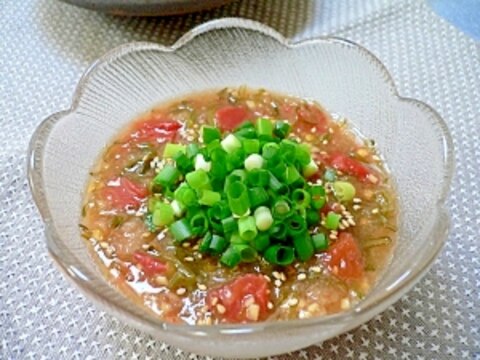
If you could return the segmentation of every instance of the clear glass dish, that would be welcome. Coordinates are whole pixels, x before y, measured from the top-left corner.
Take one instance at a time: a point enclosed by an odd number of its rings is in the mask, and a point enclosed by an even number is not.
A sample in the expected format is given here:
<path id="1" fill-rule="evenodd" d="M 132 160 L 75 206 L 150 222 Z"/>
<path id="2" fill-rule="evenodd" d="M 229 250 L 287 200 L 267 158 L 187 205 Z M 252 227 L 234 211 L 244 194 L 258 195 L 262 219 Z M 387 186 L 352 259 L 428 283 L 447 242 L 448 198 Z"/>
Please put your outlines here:
<path id="1" fill-rule="evenodd" d="M 187 33 L 172 48 L 146 43 L 132 43 L 113 50 L 93 64 L 80 81 L 70 109 L 54 114 L 43 121 L 34 134 L 30 144 L 29 180 L 33 196 L 43 218 L 49 252 L 62 271 L 87 297 L 110 313 L 168 343 L 195 353 L 229 357 L 249 357 L 266 356 L 296 350 L 332 337 L 360 325 L 387 308 L 409 290 L 428 270 L 444 244 L 450 224 L 445 203 L 454 168 L 452 141 L 445 123 L 435 111 L 426 104 L 399 96 L 390 75 L 381 63 L 368 51 L 346 40 L 331 38 L 318 38 L 293 44 L 271 29 L 260 24 L 240 19 L 221 19 L 204 24 Z M 109 285 L 94 264 L 80 235 L 78 227 L 82 197 L 89 170 L 102 149 L 119 129 L 139 114 L 161 102 L 193 91 L 239 85 L 268 89 L 287 94 L 316 99 L 328 110 L 346 117 L 366 136 L 375 140 L 395 179 L 399 197 L 401 215 L 397 246 L 390 266 L 371 293 L 359 304 L 347 312 L 323 317 L 291 321 L 236 325 L 201 326 L 175 325 L 156 320 Z"/>

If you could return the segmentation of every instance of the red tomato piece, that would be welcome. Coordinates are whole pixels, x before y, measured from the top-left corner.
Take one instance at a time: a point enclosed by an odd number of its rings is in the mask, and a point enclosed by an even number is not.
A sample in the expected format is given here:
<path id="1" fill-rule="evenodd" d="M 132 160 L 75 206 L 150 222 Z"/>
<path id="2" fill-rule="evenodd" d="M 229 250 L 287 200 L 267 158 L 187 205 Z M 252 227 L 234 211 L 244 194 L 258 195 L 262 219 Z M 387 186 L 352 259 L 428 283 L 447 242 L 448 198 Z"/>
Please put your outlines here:
<path id="1" fill-rule="evenodd" d="M 177 132 L 181 127 L 182 125 L 175 121 L 170 120 L 162 116 L 163 115 L 156 114 L 149 119 L 139 123 L 135 126 L 132 132 L 130 133 L 129 138 L 136 142 L 162 143 L 173 140 Z"/>
<path id="2" fill-rule="evenodd" d="M 249 116 L 249 112 L 243 107 L 233 106 L 228 105 L 218 110 L 215 115 L 216 119 L 216 123 L 219 128 L 223 131 L 231 131 L 233 130 L 242 123 L 247 120 Z"/>
<path id="3" fill-rule="evenodd" d="M 123 209 L 127 206 L 138 207 L 142 199 L 148 195 L 148 190 L 142 185 L 136 183 L 132 181 L 125 177 L 118 177 L 118 178 L 111 180 L 107 182 L 107 186 L 103 190 L 103 195 L 111 204 L 114 208 L 119 209 Z"/>
<path id="4" fill-rule="evenodd" d="M 148 276 L 152 276 L 165 273 L 168 268 L 167 264 L 157 259 L 151 255 L 143 252 L 136 251 L 133 255 L 133 259 L 135 263 L 141 265 L 142 271 Z"/>
<path id="5" fill-rule="evenodd" d="M 334 153 L 329 156 L 328 159 L 329 164 L 334 168 L 346 174 L 357 177 L 360 180 L 365 181 L 372 172 L 364 165 L 360 162 L 347 156 L 347 155 L 340 153 Z"/>
<path id="6" fill-rule="evenodd" d="M 295 123 L 295 127 L 300 129 L 303 132 L 311 132 L 313 128 L 317 129 L 314 131 L 318 134 L 322 134 L 326 132 L 327 128 L 328 120 L 326 114 L 321 110 L 315 106 L 309 105 L 303 105 L 297 109 L 297 122 Z"/>
<path id="7" fill-rule="evenodd" d="M 341 232 L 337 240 L 326 253 L 325 262 L 329 269 L 339 277 L 344 280 L 353 280 L 358 279 L 363 276 L 364 270 L 363 256 L 357 243 L 352 234 L 345 232 Z"/>
<path id="8" fill-rule="evenodd" d="M 239 277 L 231 282 L 220 287 L 210 290 L 207 296 L 207 303 L 213 311 L 225 321 L 237 323 L 264 320 L 268 314 L 268 305 L 270 294 L 270 289 L 267 280 L 261 275 L 251 274 L 247 274 Z M 247 308 L 253 304 L 253 308 Z"/>

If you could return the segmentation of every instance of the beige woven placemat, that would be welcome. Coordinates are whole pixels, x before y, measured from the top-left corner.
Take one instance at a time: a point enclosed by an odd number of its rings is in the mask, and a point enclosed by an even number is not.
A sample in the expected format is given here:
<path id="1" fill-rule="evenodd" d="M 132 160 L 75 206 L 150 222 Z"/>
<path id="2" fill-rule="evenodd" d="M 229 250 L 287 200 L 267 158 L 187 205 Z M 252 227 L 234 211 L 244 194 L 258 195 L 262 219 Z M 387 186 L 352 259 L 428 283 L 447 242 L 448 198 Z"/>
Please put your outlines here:
<path id="1" fill-rule="evenodd" d="M 68 107 L 76 82 L 90 62 L 114 46 L 133 40 L 145 40 L 169 44 L 193 26 L 209 19 L 225 16 L 241 16 L 264 22 L 289 37 L 298 39 L 327 34 L 349 38 L 363 45 L 375 53 L 393 74 L 401 94 L 423 100 L 435 107 L 446 120 L 453 134 L 456 151 L 457 168 L 450 199 L 452 227 L 447 246 L 429 273 L 407 296 L 373 320 L 346 334 L 299 352 L 278 357 L 287 359 L 480 359 L 480 250 L 480 159 L 480 49 L 478 44 L 433 14 L 423 1 L 407 0 L 302 0 L 242 1 L 205 13 L 161 19 L 116 18 L 83 10 L 52 0 L 2 0 L 0 4 L 0 292 L 0 359 L 196 359 L 196 355 L 184 353 L 123 324 L 95 308 L 63 279 L 48 257 L 41 222 L 33 204 L 26 182 L 25 168 L 28 139 L 39 122 L 51 113 Z"/>

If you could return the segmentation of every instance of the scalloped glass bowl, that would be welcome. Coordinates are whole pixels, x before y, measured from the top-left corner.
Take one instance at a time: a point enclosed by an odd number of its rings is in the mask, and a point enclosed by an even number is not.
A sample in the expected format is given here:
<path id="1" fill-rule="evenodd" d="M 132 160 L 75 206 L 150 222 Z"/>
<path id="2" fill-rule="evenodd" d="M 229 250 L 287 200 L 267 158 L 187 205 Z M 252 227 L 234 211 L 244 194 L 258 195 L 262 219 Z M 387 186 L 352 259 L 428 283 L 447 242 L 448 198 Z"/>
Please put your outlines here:
<path id="1" fill-rule="evenodd" d="M 29 179 L 34 198 L 44 221 L 49 252 L 68 278 L 90 299 L 107 311 L 163 341 L 195 353 L 231 357 L 253 357 L 277 354 L 302 348 L 349 330 L 370 319 L 396 301 L 415 284 L 429 268 L 444 244 L 449 225 L 445 202 L 453 171 L 452 142 L 446 125 L 436 112 L 420 101 L 399 97 L 389 74 L 380 62 L 366 50 L 348 41 L 330 38 L 320 38 L 293 44 L 269 28 L 254 22 L 237 19 L 225 19 L 207 23 L 186 34 L 171 48 L 145 43 L 128 44 L 112 51 L 92 65 L 79 83 L 71 109 L 50 116 L 38 128 L 31 141 L 30 150 Z M 173 325 L 156 320 L 108 285 L 92 261 L 80 236 L 78 226 L 82 197 L 89 170 L 104 147 L 121 128 L 139 114 L 161 102 L 193 91 L 244 85 L 256 88 L 261 87 L 288 94 L 316 99 L 328 110 L 346 117 L 366 136 L 375 140 L 395 179 L 400 201 L 401 215 L 397 246 L 390 266 L 371 293 L 357 306 L 344 313 L 311 319 L 253 324 L 212 326 Z"/>

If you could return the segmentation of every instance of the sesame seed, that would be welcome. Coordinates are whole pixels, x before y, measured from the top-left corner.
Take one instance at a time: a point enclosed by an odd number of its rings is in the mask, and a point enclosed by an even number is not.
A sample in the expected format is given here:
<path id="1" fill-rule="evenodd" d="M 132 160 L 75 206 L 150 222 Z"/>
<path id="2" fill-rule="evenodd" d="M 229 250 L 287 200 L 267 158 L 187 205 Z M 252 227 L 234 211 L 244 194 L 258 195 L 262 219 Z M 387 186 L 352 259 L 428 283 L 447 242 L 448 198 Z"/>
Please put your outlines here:
<path id="1" fill-rule="evenodd" d="M 337 234 L 331 233 L 330 232 L 329 237 L 330 239 L 335 240 L 337 239 Z"/>
<path id="2" fill-rule="evenodd" d="M 192 249 L 194 250 L 198 250 L 199 249 L 199 245 L 197 244 L 195 245 L 194 245 Z"/>
<path id="3" fill-rule="evenodd" d="M 310 312 L 306 311 L 304 311 L 302 310 L 299 314 L 299 318 L 302 319 L 310 318 L 312 316 Z"/>
<path id="4" fill-rule="evenodd" d="M 298 299 L 296 298 L 292 298 L 288 300 L 288 305 L 292 307 L 297 305 L 298 303 Z"/>
<path id="5" fill-rule="evenodd" d="M 214 306 L 218 303 L 218 299 L 217 297 L 213 297 L 211 301 L 211 305 Z"/>
<path id="6" fill-rule="evenodd" d="M 337 227 L 341 230 L 345 230 L 346 228 L 343 224 L 339 224 L 339 227 Z"/>
<path id="7" fill-rule="evenodd" d="M 312 133 L 316 133 L 317 129 L 316 127 L 312 127 L 310 131 Z"/>
<path id="8" fill-rule="evenodd" d="M 267 304 L 267 308 L 271 310 L 271 308 L 272 310 L 274 306 L 272 302 L 268 302 Z"/>
<path id="9" fill-rule="evenodd" d="M 244 306 L 248 307 L 249 306 L 253 304 L 254 304 L 255 301 L 253 297 L 249 297 L 245 300 L 244 305 Z"/>
<path id="10" fill-rule="evenodd" d="M 351 226 L 356 226 L 356 224 L 354 220 L 352 219 L 354 218 L 350 218 L 349 217 L 348 222 Z"/>
<path id="11" fill-rule="evenodd" d="M 103 241 L 99 243 L 99 244 L 102 249 L 106 249 L 107 248 L 109 244 L 107 242 Z"/>
<path id="12" fill-rule="evenodd" d="M 301 281 L 301 280 L 305 280 L 306 278 L 306 274 L 304 273 L 300 273 L 299 275 L 298 273 L 297 279 Z"/>
<path id="13" fill-rule="evenodd" d="M 216 308 L 218 312 L 218 313 L 223 314 L 226 312 L 226 308 L 222 305 L 221 304 L 217 304 L 216 307 Z"/>
<path id="14" fill-rule="evenodd" d="M 182 247 L 187 248 L 191 246 L 191 243 L 189 242 L 184 242 L 182 245 Z"/>
<path id="15" fill-rule="evenodd" d="M 367 177 L 367 179 L 371 182 L 375 184 L 378 183 L 379 179 L 374 175 L 372 174 L 368 174 Z"/>
<path id="16" fill-rule="evenodd" d="M 165 276 L 161 275 L 157 275 L 154 280 L 157 285 L 164 286 L 168 284 L 168 280 Z"/>
<path id="17" fill-rule="evenodd" d="M 183 259 L 188 262 L 193 262 L 194 260 L 194 258 L 190 256 L 188 256 Z"/>
<path id="18" fill-rule="evenodd" d="M 202 284 L 199 284 L 197 285 L 198 289 L 203 291 L 207 290 L 207 289 L 206 285 Z"/>
<path id="19" fill-rule="evenodd" d="M 346 310 L 350 308 L 350 302 L 348 298 L 345 298 L 341 300 L 341 302 L 340 306 L 342 310 Z"/>
<path id="20" fill-rule="evenodd" d="M 196 253 L 194 254 L 198 259 L 202 259 L 203 257 L 204 256 L 200 253 Z"/>
<path id="21" fill-rule="evenodd" d="M 379 213 L 379 209 L 377 208 L 373 208 L 375 209 L 372 209 L 371 213 L 374 214 L 378 214 Z"/>
<path id="22" fill-rule="evenodd" d="M 359 205 L 355 205 L 357 204 L 353 205 L 353 210 L 357 211 L 361 209 L 361 206 Z"/>
<path id="23" fill-rule="evenodd" d="M 349 224 L 348 220 L 344 219 L 342 219 L 341 224 L 342 225 L 346 228 L 350 227 L 349 226 Z"/>
<path id="24" fill-rule="evenodd" d="M 372 155 L 372 159 L 377 162 L 381 161 L 380 157 L 376 155 Z"/>
<path id="25" fill-rule="evenodd" d="M 280 279 L 281 277 L 279 272 L 275 271 L 274 272 L 273 270 L 272 275 L 275 279 Z"/>
<path id="26" fill-rule="evenodd" d="M 311 271 L 315 273 L 319 273 L 321 272 L 321 268 L 318 266 L 314 266 L 310 268 L 310 272 Z"/>
<path id="27" fill-rule="evenodd" d="M 362 199 L 360 198 L 357 197 L 353 198 L 353 203 L 356 203 L 357 204 L 362 202 Z"/>
<path id="28" fill-rule="evenodd" d="M 324 139 L 326 140 L 323 140 L 322 143 L 323 145 L 327 145 L 328 144 L 328 140 Z"/>
<path id="29" fill-rule="evenodd" d="M 252 321 L 257 321 L 259 317 L 260 309 L 259 305 L 257 304 L 253 304 L 247 307 L 246 315 L 247 319 L 251 320 Z"/>
<path id="30" fill-rule="evenodd" d="M 176 290 L 176 294 L 180 296 L 185 294 L 186 293 L 186 289 L 184 288 L 179 288 Z"/>
<path id="31" fill-rule="evenodd" d="M 277 279 L 274 281 L 274 285 L 277 287 L 280 287 L 282 284 L 281 280 Z"/>
<path id="32" fill-rule="evenodd" d="M 331 230 L 331 233 L 335 235 L 339 234 L 338 233 L 338 231 L 336 230 Z"/>
<path id="33" fill-rule="evenodd" d="M 268 281 L 266 282 L 271 282 L 271 278 L 269 276 L 265 275 L 262 276 Z"/>

